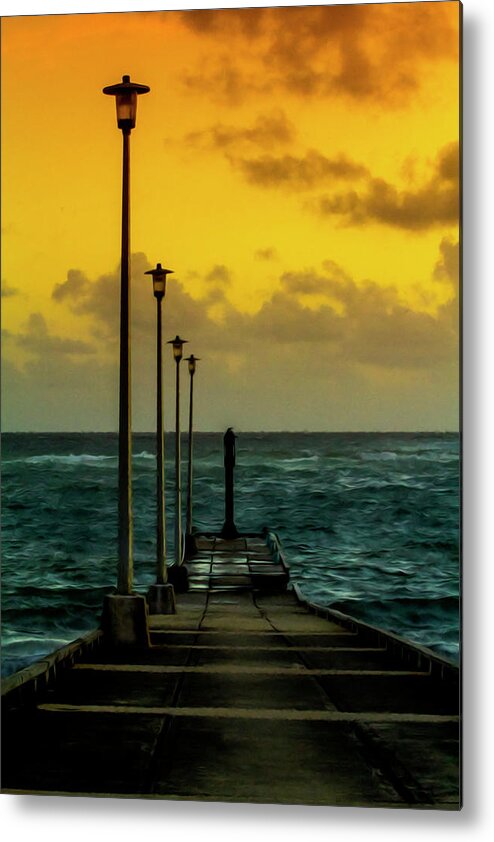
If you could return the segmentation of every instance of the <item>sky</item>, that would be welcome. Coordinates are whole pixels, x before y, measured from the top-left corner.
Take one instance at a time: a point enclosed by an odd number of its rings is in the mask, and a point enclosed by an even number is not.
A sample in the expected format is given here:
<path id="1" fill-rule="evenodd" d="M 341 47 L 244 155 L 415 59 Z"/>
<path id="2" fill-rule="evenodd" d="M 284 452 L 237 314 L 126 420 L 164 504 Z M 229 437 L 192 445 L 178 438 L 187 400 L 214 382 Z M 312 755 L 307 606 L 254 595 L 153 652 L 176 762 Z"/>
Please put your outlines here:
<path id="1" fill-rule="evenodd" d="M 301 7 L 7 17 L 2 19 L 2 422 L 3 430 L 117 430 L 118 421 L 118 346 L 121 172 L 121 134 L 117 128 L 114 103 L 101 89 L 127 75 L 152 89 L 138 101 L 137 125 L 131 136 L 132 377 L 134 431 L 154 429 L 155 304 L 147 271 L 159 262 L 171 269 L 164 306 L 164 340 L 179 334 L 189 340 L 185 349 L 200 358 L 194 383 L 196 429 L 279 430 L 455 430 L 458 426 L 459 131 L 459 2 L 430 2 Z M 165 348 L 165 425 L 172 427 L 174 362 Z M 187 371 L 183 366 L 183 413 L 187 406 Z"/>

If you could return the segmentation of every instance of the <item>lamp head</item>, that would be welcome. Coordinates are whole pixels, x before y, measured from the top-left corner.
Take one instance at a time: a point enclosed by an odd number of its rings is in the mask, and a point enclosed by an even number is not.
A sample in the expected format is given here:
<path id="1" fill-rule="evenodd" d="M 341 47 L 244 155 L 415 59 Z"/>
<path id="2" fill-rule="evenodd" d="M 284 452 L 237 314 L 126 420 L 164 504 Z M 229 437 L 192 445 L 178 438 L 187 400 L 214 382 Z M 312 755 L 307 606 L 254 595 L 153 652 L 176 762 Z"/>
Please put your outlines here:
<path id="1" fill-rule="evenodd" d="M 148 274 L 152 276 L 154 296 L 158 299 L 162 299 L 165 295 L 166 291 L 166 279 L 168 274 L 173 274 L 173 271 L 168 269 L 162 268 L 161 263 L 158 262 L 155 269 L 146 271 L 145 274 Z"/>
<path id="2" fill-rule="evenodd" d="M 196 362 L 201 358 L 197 358 L 192 354 L 187 358 L 186 359 L 188 363 L 188 369 L 191 376 L 195 373 L 196 369 Z"/>
<path id="3" fill-rule="evenodd" d="M 182 358 L 183 348 L 183 344 L 187 344 L 187 340 L 182 340 L 177 334 L 174 340 L 168 340 L 167 344 L 172 344 L 173 356 L 178 365 Z"/>
<path id="4" fill-rule="evenodd" d="M 128 75 L 122 76 L 122 82 L 114 85 L 106 86 L 103 90 L 104 94 L 116 96 L 117 122 L 118 128 L 122 129 L 125 133 L 130 133 L 131 129 L 135 127 L 136 123 L 137 97 L 150 91 L 148 86 L 139 84 L 131 81 Z"/>

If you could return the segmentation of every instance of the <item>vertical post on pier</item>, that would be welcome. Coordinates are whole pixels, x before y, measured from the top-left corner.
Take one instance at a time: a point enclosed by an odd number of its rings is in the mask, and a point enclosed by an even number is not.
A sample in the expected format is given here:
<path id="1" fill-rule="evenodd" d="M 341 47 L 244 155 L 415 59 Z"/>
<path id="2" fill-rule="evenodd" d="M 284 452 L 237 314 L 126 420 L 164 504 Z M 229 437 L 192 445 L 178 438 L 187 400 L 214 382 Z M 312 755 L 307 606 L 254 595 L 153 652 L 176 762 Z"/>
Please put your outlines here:
<path id="1" fill-rule="evenodd" d="M 123 75 L 121 83 L 105 87 L 102 93 L 116 97 L 117 127 L 122 131 L 123 141 L 121 251 L 120 314 L 119 428 L 118 491 L 118 561 L 117 594 L 105 597 L 104 622 L 110 638 L 117 643 L 135 644 L 148 642 L 147 616 L 144 598 L 133 593 L 133 567 L 131 439 L 131 370 L 130 347 L 130 134 L 136 123 L 137 100 L 139 95 L 149 92 L 150 87 L 132 82 L 129 75 Z"/>
<path id="2" fill-rule="evenodd" d="M 121 258 L 120 333 L 120 380 L 119 403 L 118 520 L 118 536 L 119 558 L 117 589 L 118 594 L 127 595 L 132 594 L 133 578 L 132 535 L 132 488 L 131 465 L 131 403 L 130 326 L 130 192 L 129 188 L 130 176 L 130 134 L 136 123 L 137 97 L 150 91 L 148 86 L 131 82 L 129 75 L 124 75 L 121 83 L 105 87 L 102 93 L 115 96 L 117 112 L 117 124 L 123 135 Z"/>
<path id="3" fill-rule="evenodd" d="M 187 359 L 190 378 L 189 407 L 188 453 L 188 476 L 187 491 L 186 514 L 185 547 L 185 557 L 189 558 L 195 553 L 197 548 L 193 533 L 192 517 L 193 495 L 193 384 L 198 358 L 191 354 Z"/>
<path id="4" fill-rule="evenodd" d="M 234 522 L 234 470 L 236 458 L 236 447 L 235 443 L 236 437 L 231 427 L 227 429 L 224 438 L 224 456 L 225 478 L 225 521 L 221 533 L 221 537 L 226 538 L 235 538 L 239 535 Z"/>
<path id="5" fill-rule="evenodd" d="M 176 482 L 175 486 L 176 496 L 175 527 L 175 564 L 181 565 L 182 561 L 182 513 L 181 509 L 182 503 L 181 451 L 180 409 L 180 370 L 181 350 L 180 355 L 176 357 L 176 389 L 175 387 L 176 407 L 175 454 Z"/>
<path id="6" fill-rule="evenodd" d="M 172 345 L 173 355 L 176 365 L 176 376 L 175 449 L 175 498 L 176 502 L 175 521 L 175 561 L 168 571 L 168 577 L 176 592 L 186 592 L 188 588 L 188 576 L 187 569 L 183 563 L 182 523 L 181 512 L 182 501 L 181 468 L 180 425 L 180 376 L 179 371 L 183 353 L 183 346 L 188 341 L 181 339 L 178 335 L 167 343 Z"/>
<path id="7" fill-rule="evenodd" d="M 156 392 L 156 455 L 157 464 L 156 491 L 157 516 L 156 531 L 156 583 L 150 587 L 147 597 L 150 614 L 171 614 L 176 612 L 174 589 L 172 584 L 168 582 L 166 558 L 165 496 L 164 465 L 163 389 L 162 362 L 162 302 L 165 298 L 167 275 L 173 274 L 172 270 L 164 269 L 159 262 L 155 268 L 144 273 L 152 276 L 153 284 L 153 293 L 157 303 L 156 362 L 157 385 Z"/>
<path id="8" fill-rule="evenodd" d="M 157 540 L 156 544 L 157 558 L 157 573 L 156 584 L 164 584 L 167 580 L 165 511 L 164 500 L 164 440 L 163 417 L 162 372 L 162 296 L 157 296 L 157 341 L 156 345 L 157 351 L 157 490 Z"/>

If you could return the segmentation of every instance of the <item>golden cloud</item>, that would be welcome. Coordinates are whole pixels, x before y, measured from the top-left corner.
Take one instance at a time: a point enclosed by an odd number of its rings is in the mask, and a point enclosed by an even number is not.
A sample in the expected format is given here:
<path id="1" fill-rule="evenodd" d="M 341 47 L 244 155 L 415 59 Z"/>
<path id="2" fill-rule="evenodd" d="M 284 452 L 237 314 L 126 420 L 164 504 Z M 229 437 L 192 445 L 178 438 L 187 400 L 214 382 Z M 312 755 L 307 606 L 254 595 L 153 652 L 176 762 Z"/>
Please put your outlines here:
<path id="1" fill-rule="evenodd" d="M 380 285 L 370 280 L 358 282 L 334 261 L 326 260 L 319 269 L 285 272 L 280 276 L 278 288 L 255 314 L 239 312 L 228 300 L 226 295 L 232 272 L 224 265 L 214 266 L 203 275 L 205 294 L 201 299 L 192 298 L 178 279 L 169 283 L 164 313 L 166 330 L 186 336 L 202 352 L 237 352 L 248 356 L 261 337 L 266 346 L 298 346 L 301 342 L 325 346 L 330 357 L 346 364 L 375 365 L 387 368 L 432 368 L 454 358 L 458 332 L 451 318 L 456 301 L 439 310 L 435 316 L 408 308 L 402 303 L 397 287 Z M 90 316 L 94 337 L 118 336 L 118 272 L 111 275 L 104 275 L 92 282 L 77 283 L 70 297 L 60 297 L 61 284 L 55 287 L 54 293 L 61 304 L 68 304 L 73 311 Z M 150 265 L 143 254 L 133 255 L 133 335 L 140 354 L 153 342 L 154 308 L 148 285 L 138 280 Z M 455 244 L 443 239 L 433 276 L 437 278 L 453 271 Z M 322 302 L 318 307 L 306 306 L 306 297 L 316 295 Z M 73 286 L 76 275 L 72 272 L 65 283 Z M 42 329 L 37 339 L 44 338 Z"/>
<path id="2" fill-rule="evenodd" d="M 303 157 L 288 155 L 277 157 L 266 155 L 256 159 L 232 159 L 233 164 L 240 169 L 249 183 L 264 187 L 280 187 L 296 190 L 306 190 L 322 184 L 328 180 L 359 180 L 369 173 L 365 166 L 354 162 L 342 155 L 332 158 L 325 156 L 316 150 L 308 150 Z"/>
<path id="3" fill-rule="evenodd" d="M 329 6 L 193 11 L 182 13 L 182 22 L 199 36 L 215 43 L 216 53 L 224 53 L 207 65 L 201 58 L 201 71 L 187 75 L 187 85 L 209 91 L 213 98 L 227 99 L 232 103 L 259 89 L 261 75 L 264 90 L 280 88 L 303 95 L 345 96 L 353 100 L 376 100 L 382 105 L 401 108 L 420 84 L 430 61 L 458 61 L 458 27 L 460 4 L 456 2 L 437 3 L 393 3 L 380 5 L 364 4 Z M 259 75 L 254 79 L 241 58 L 234 59 L 244 45 L 259 63 Z"/>
<path id="4" fill-rule="evenodd" d="M 289 143 L 294 139 L 295 133 L 294 127 L 281 109 L 275 109 L 266 114 L 259 115 L 254 124 L 247 127 L 230 126 L 219 123 L 208 129 L 187 134 L 183 140 L 186 144 L 199 147 L 218 149 L 227 151 L 232 147 L 238 148 L 243 145 L 258 147 L 268 149 L 281 144 Z"/>
<path id="5" fill-rule="evenodd" d="M 365 192 L 350 191 L 330 196 L 321 196 L 313 206 L 322 216 L 338 216 L 342 224 L 356 226 L 368 223 L 377 223 L 413 231 L 424 230 L 432 227 L 457 223 L 459 218 L 459 149 L 457 143 L 452 143 L 439 152 L 432 175 L 426 183 L 415 189 L 401 190 L 380 177 L 368 179 Z"/>

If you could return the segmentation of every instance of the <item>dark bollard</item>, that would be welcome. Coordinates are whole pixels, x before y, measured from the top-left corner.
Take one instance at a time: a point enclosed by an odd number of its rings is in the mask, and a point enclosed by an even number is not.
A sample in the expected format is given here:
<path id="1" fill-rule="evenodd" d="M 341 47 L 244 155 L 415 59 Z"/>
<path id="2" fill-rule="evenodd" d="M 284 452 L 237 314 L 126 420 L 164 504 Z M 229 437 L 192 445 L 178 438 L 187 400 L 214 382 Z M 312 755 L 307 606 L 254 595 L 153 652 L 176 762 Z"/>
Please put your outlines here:
<path id="1" fill-rule="evenodd" d="M 238 537 L 239 534 L 234 523 L 234 472 L 236 451 L 235 442 L 236 437 L 231 427 L 227 429 L 224 438 L 224 455 L 225 477 L 225 521 L 221 533 L 221 537 L 228 539 Z"/>
<path id="2" fill-rule="evenodd" d="M 179 565 L 174 564 L 168 568 L 168 580 L 173 586 L 176 593 L 185 593 L 189 590 L 188 581 L 188 572 L 185 564 Z"/>

